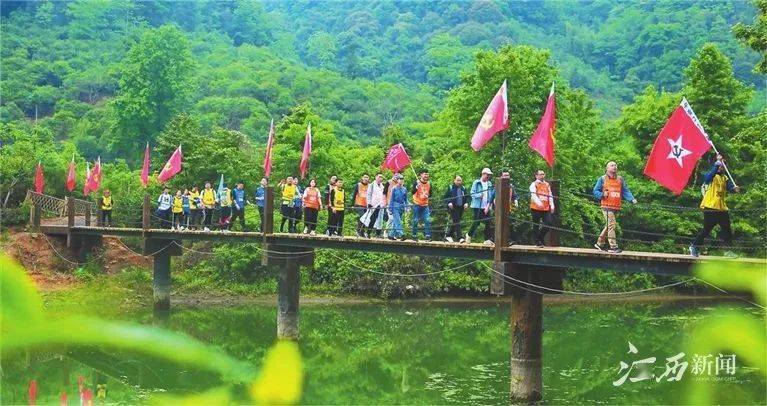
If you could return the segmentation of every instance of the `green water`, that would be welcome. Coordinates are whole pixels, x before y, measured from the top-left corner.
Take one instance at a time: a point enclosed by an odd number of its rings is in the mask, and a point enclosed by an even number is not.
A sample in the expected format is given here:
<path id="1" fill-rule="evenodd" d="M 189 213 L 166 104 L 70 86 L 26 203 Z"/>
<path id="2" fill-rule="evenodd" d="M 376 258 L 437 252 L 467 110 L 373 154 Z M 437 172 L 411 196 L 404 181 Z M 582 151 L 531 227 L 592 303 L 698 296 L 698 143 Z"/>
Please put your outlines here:
<path id="1" fill-rule="evenodd" d="M 509 305 L 502 303 L 463 303 L 421 302 L 383 305 L 355 304 L 302 306 L 300 318 L 301 338 L 300 344 L 306 371 L 306 381 L 302 404 L 507 404 L 509 400 Z M 736 308 L 762 318 L 763 310 L 738 303 L 691 302 L 627 303 L 612 301 L 601 303 L 546 303 L 544 317 L 544 396 L 546 403 L 671 404 L 683 403 L 691 382 L 698 377 L 688 368 L 680 382 L 628 381 L 618 388 L 611 383 L 619 378 L 619 363 L 656 356 L 655 376 L 663 374 L 665 359 L 685 350 L 683 341 L 696 322 L 712 315 L 715 307 Z M 83 375 L 89 385 L 98 380 L 107 383 L 107 402 L 140 404 L 155 392 L 197 392 L 219 384 L 217 376 L 183 369 L 128 354 L 116 354 L 93 349 L 72 349 L 64 355 L 56 351 L 21 354 L 3 362 L 2 404 L 26 403 L 27 382 L 34 377 L 39 385 L 38 403 L 57 403 L 60 391 L 67 390 L 71 404 L 75 404 L 77 375 Z M 167 319 L 154 316 L 148 311 L 121 313 L 116 318 L 161 326 L 187 333 L 236 357 L 259 365 L 266 349 L 274 342 L 276 327 L 274 306 L 251 305 L 236 307 L 200 307 L 175 309 Z M 756 370 L 736 362 L 736 373 L 727 380 L 714 383 L 718 402 L 734 404 L 766 404 L 765 381 Z M 638 354 L 628 354 L 628 340 L 638 348 Z M 95 309 L 114 318 L 114 309 Z"/>

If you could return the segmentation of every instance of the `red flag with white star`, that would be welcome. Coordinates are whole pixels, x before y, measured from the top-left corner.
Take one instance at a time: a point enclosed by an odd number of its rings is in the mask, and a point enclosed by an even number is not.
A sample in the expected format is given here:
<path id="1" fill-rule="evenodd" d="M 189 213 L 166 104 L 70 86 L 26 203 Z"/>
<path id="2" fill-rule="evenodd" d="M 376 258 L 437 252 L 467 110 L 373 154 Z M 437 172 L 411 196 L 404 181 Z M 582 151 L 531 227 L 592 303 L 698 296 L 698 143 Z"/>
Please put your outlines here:
<path id="1" fill-rule="evenodd" d="M 677 195 L 681 194 L 696 166 L 697 161 L 712 147 L 703 129 L 696 124 L 692 116 L 685 109 L 684 100 L 674 111 L 668 121 L 660 132 L 653 146 L 643 173 Z"/>

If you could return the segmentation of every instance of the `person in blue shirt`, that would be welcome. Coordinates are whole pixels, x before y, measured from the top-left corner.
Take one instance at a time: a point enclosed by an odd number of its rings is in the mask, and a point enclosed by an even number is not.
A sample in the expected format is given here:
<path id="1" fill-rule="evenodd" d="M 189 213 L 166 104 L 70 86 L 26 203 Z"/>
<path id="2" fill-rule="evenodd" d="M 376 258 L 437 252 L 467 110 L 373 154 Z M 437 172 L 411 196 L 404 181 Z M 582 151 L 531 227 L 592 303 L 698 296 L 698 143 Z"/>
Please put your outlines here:
<path id="1" fill-rule="evenodd" d="M 408 199 L 408 191 L 403 182 L 404 177 L 400 174 L 395 174 L 394 179 L 396 183 L 389 193 L 388 209 L 391 219 L 392 219 L 390 228 L 388 232 L 388 239 L 393 240 L 397 239 L 404 240 L 404 232 L 402 218 L 403 214 L 409 208 Z"/>
<path id="2" fill-rule="evenodd" d="M 246 196 L 246 192 L 244 188 L 244 183 L 240 180 L 232 192 L 232 213 L 231 224 L 233 225 L 238 218 L 240 219 L 240 223 L 242 231 L 247 231 L 246 223 L 245 218 L 245 208 L 248 203 Z"/>
<path id="3" fill-rule="evenodd" d="M 258 210 L 260 223 L 258 230 L 263 233 L 263 224 L 265 201 L 265 189 L 268 184 L 267 178 L 262 178 L 260 182 L 260 186 L 256 189 L 255 194 L 255 203 Z"/>
<path id="4" fill-rule="evenodd" d="M 494 234 L 494 230 L 492 222 L 494 201 L 495 197 L 495 190 L 491 180 L 492 173 L 489 168 L 483 168 L 480 178 L 474 180 L 470 191 L 471 195 L 470 208 L 472 209 L 473 219 L 469 232 L 465 235 L 465 242 L 470 243 L 475 234 L 477 229 L 480 224 L 484 224 L 484 232 L 485 244 L 493 245 Z"/>
<path id="5" fill-rule="evenodd" d="M 301 221 L 303 209 L 303 189 L 299 185 L 299 180 L 297 176 L 293 178 L 293 183 L 295 186 L 295 193 L 293 198 L 292 207 L 291 218 L 289 224 L 289 228 L 291 233 L 297 233 L 298 223 Z"/>

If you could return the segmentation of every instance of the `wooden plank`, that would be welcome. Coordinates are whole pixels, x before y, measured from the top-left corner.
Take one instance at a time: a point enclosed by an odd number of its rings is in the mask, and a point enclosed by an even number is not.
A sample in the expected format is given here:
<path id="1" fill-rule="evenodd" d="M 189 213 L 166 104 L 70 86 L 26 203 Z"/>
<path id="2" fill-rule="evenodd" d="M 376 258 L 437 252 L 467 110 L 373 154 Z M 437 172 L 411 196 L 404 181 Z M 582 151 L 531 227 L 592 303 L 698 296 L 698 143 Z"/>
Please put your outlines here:
<path id="1" fill-rule="evenodd" d="M 105 235 L 146 237 L 163 240 L 176 240 L 263 243 L 306 248 L 325 248 L 345 250 L 356 250 L 411 255 L 489 260 L 494 260 L 495 248 L 482 244 L 464 244 L 435 241 L 393 241 L 386 239 L 371 239 L 356 237 L 330 237 L 323 235 L 286 234 L 282 233 L 267 235 L 257 232 L 206 232 L 194 230 L 184 230 L 125 228 L 114 228 L 74 226 L 65 230 L 75 234 Z M 718 260 L 767 266 L 764 259 L 747 258 L 729 259 L 707 256 L 697 258 L 680 254 L 625 251 L 617 255 L 593 249 L 561 247 L 549 247 L 539 248 L 523 245 L 515 245 L 511 247 L 500 247 L 505 262 L 566 270 L 582 268 L 602 269 L 620 272 L 648 272 L 662 274 L 689 275 L 694 265 L 705 261 Z M 41 231 L 55 234 L 62 231 L 57 226 L 41 226 Z"/>

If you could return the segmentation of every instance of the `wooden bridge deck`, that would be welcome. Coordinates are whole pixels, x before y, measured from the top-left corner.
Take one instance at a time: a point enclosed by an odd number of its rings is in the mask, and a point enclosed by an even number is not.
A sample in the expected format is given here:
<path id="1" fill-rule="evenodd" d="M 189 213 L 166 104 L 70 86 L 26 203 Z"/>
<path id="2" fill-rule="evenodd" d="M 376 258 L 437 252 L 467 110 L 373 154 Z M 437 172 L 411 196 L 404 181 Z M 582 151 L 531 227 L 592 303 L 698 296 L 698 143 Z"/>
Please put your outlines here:
<path id="1" fill-rule="evenodd" d="M 366 251 L 425 256 L 490 260 L 494 260 L 494 246 L 482 244 L 465 244 L 436 241 L 395 241 L 377 238 L 368 239 L 354 236 L 334 237 L 315 235 L 277 233 L 265 235 L 259 232 L 231 232 L 184 230 L 97 227 L 93 226 L 74 226 L 71 232 L 76 235 L 107 235 L 182 241 L 204 241 L 262 243 L 278 246 Z M 506 261 L 511 263 L 565 269 L 589 268 L 594 269 L 609 269 L 620 272 L 647 272 L 659 274 L 688 275 L 694 265 L 705 261 L 742 262 L 767 265 L 764 259 L 743 258 L 733 259 L 710 256 L 692 257 L 688 255 L 664 253 L 625 251 L 619 254 L 614 254 L 589 248 L 549 247 L 540 248 L 527 245 L 514 245 L 501 249 Z M 41 225 L 40 231 L 47 234 L 67 235 L 67 225 Z"/>

